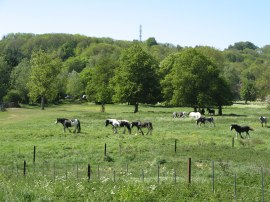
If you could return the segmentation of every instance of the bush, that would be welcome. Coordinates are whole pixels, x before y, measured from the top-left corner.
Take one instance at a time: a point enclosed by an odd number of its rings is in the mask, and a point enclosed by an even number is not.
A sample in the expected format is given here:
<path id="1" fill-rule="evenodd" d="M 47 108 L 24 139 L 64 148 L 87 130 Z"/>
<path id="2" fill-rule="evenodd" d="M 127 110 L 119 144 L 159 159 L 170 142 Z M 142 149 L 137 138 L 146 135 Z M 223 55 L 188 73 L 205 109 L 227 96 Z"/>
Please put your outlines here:
<path id="1" fill-rule="evenodd" d="M 6 102 L 11 102 L 18 103 L 21 99 L 21 97 L 19 91 L 15 90 L 11 90 L 6 94 L 8 95 L 5 95 L 3 99 L 5 103 Z"/>

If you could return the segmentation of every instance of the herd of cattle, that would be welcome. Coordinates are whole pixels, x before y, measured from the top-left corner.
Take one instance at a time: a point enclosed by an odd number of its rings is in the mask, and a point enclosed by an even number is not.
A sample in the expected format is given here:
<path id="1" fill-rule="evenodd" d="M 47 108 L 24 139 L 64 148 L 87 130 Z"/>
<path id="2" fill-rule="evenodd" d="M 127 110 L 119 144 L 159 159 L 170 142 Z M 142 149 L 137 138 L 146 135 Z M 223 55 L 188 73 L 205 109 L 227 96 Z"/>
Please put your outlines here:
<path id="1" fill-rule="evenodd" d="M 109 119 L 105 120 L 105 126 L 111 125 L 113 130 L 113 133 L 118 133 L 118 132 L 117 128 L 121 127 L 125 128 L 124 129 L 123 133 L 125 133 L 126 129 L 128 130 L 129 134 L 131 134 L 131 130 L 134 126 L 135 127 L 137 128 L 137 132 L 143 135 L 144 135 L 143 128 L 144 128 L 148 129 L 147 130 L 146 136 L 148 134 L 152 134 L 153 126 L 154 125 L 150 122 L 146 122 L 136 121 L 130 122 L 127 120 Z M 184 118 L 188 116 L 196 120 L 196 124 L 199 125 L 204 124 L 204 126 L 207 121 L 208 122 L 215 127 L 214 117 L 206 117 L 199 112 L 192 112 L 188 113 L 184 112 L 173 112 L 172 117 L 175 118 Z M 69 128 L 70 127 L 75 127 L 74 132 L 80 133 L 81 129 L 80 121 L 77 119 L 71 119 L 71 120 L 64 118 L 57 118 L 55 123 L 60 123 L 62 124 L 64 128 L 64 133 L 68 128 L 69 132 L 71 132 Z M 246 132 L 246 136 L 249 136 L 249 130 L 253 130 L 251 127 L 247 126 L 240 126 L 236 124 L 232 124 L 229 129 L 233 130 L 233 128 L 236 132 L 236 139 L 239 133 L 242 139 L 243 138 L 241 134 L 242 132 Z M 266 126 L 267 122 L 267 117 L 261 116 L 260 115 L 259 120 L 262 126 Z M 212 111 L 208 109 L 208 115 L 214 115 L 216 111 L 212 110 Z"/>

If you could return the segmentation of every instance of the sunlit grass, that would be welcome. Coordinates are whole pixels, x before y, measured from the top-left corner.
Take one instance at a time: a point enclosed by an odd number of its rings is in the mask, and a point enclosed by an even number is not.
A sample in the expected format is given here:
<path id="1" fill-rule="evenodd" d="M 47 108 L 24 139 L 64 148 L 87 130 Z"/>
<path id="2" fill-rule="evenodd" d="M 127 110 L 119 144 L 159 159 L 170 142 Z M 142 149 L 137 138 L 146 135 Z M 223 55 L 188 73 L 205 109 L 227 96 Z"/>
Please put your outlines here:
<path id="1" fill-rule="evenodd" d="M 106 113 L 100 113 L 100 106 L 90 103 L 78 104 L 60 105 L 47 107 L 44 111 L 35 106 L 27 106 L 17 109 L 9 109 L 5 112 L 0 113 L 0 120 L 1 124 L 0 131 L 0 166 L 7 172 L 14 174 L 10 182 L 3 176 L 4 183 L 9 187 L 11 183 L 16 183 L 13 178 L 16 173 L 17 165 L 19 169 L 19 174 L 22 178 L 22 169 L 23 161 L 27 161 L 29 184 L 33 179 L 29 176 L 34 176 L 33 172 L 35 167 L 37 174 L 42 176 L 45 171 L 41 169 L 46 164 L 48 179 L 54 179 L 53 168 L 57 167 L 57 177 L 65 177 L 67 171 L 67 180 L 72 176 L 78 182 L 87 181 L 87 165 L 91 164 L 93 175 L 93 179 L 98 180 L 97 170 L 99 165 L 101 176 L 113 182 L 113 171 L 116 170 L 116 179 L 131 182 L 130 189 L 135 189 L 131 181 L 142 182 L 142 168 L 145 172 L 145 181 L 157 183 L 157 168 L 160 164 L 162 183 L 172 182 L 174 169 L 177 170 L 178 180 L 186 183 L 187 163 L 188 158 L 192 158 L 193 172 L 193 182 L 211 182 L 211 161 L 217 162 L 217 172 L 224 176 L 227 172 L 231 175 L 236 172 L 248 172 L 252 168 L 257 170 L 270 164 L 269 153 L 269 127 L 261 127 L 258 118 L 261 115 L 267 116 L 269 113 L 264 106 L 257 103 L 247 105 L 237 104 L 223 108 L 223 116 L 214 116 L 216 127 L 208 125 L 197 126 L 194 119 L 188 118 L 172 118 L 172 111 L 192 111 L 192 108 L 169 108 L 153 106 L 139 105 L 139 113 L 133 113 L 134 107 L 130 105 L 106 105 Z M 152 122 L 154 127 L 153 134 L 145 136 L 138 134 L 137 129 L 133 129 L 131 134 L 122 134 L 123 129 L 121 127 L 118 134 L 113 134 L 111 126 L 105 127 L 106 118 L 126 119 L 132 121 L 139 120 Z M 62 124 L 54 124 L 57 117 L 76 118 L 80 119 L 82 127 L 82 134 L 64 133 Z M 255 131 L 250 132 L 251 139 L 234 139 L 234 148 L 232 142 L 236 132 L 229 129 L 232 123 L 251 126 Z M 13 188 L 14 199 L 7 193 L 2 193 L 2 197 L 10 197 L 16 201 L 15 197 L 37 197 L 37 192 L 30 184 L 27 192 L 19 183 L 17 190 Z M 113 196 L 118 196 L 119 201 L 124 198 L 124 190 L 128 197 L 131 190 L 121 189 L 115 194 L 104 194 L 105 200 L 109 200 Z M 57 194 L 49 194 L 48 198 L 56 199 L 57 197 L 67 199 L 70 195 L 65 197 L 59 193 L 65 189 L 61 186 L 68 186 L 66 182 L 56 187 L 61 191 Z M 88 196 L 86 190 L 88 185 L 81 183 L 83 199 Z M 33 160 L 33 149 L 36 145 L 36 159 L 34 167 Z M 103 195 L 95 191 L 95 201 Z M 79 180 L 76 176 L 76 166 L 79 166 Z M 146 185 L 140 185 L 140 190 L 143 194 Z M 116 184 L 102 186 L 112 189 Z M 125 171 L 128 167 L 130 175 L 126 176 Z M 107 148 L 106 159 L 104 152 L 105 143 Z M 226 194 L 222 193 L 219 199 L 223 198 Z M 78 193 L 73 192 L 73 196 L 77 197 Z M 170 197 L 174 198 L 176 194 L 172 193 Z M 69 186 L 76 186 L 72 181 Z M 43 177 L 40 183 L 45 183 Z M 201 187 L 200 192 L 207 187 Z M 52 184 L 48 184 L 50 190 Z M 175 141 L 177 145 L 175 152 Z M 165 191 L 170 191 L 171 187 Z M 101 192 L 105 190 L 99 188 Z M 260 184 L 259 180 L 255 183 Z"/>

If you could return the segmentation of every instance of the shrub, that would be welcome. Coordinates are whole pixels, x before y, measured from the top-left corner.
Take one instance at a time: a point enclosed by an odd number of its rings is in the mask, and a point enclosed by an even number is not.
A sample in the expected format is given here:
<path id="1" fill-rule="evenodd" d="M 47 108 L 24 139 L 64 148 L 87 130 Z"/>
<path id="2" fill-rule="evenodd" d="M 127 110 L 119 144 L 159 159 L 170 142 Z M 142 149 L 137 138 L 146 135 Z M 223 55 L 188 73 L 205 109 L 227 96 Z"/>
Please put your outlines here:
<path id="1" fill-rule="evenodd" d="M 8 95 L 5 95 L 3 99 L 5 103 L 6 102 L 11 102 L 18 103 L 21 99 L 21 97 L 19 91 L 15 90 L 11 90 L 6 94 Z"/>

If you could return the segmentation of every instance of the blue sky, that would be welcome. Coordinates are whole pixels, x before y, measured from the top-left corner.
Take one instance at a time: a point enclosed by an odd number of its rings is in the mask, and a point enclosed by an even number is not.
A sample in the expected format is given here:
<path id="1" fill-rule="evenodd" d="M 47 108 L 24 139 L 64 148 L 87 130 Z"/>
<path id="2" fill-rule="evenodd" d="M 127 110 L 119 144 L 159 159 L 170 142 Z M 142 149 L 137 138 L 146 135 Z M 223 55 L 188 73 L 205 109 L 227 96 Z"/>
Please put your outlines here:
<path id="1" fill-rule="evenodd" d="M 142 24 L 142 41 L 154 36 L 158 43 L 170 43 L 175 45 L 186 46 L 207 45 L 222 50 L 230 45 L 240 41 L 249 41 L 260 47 L 270 44 L 270 0 L 157 0 L 0 0 L 0 37 L 10 33 L 32 33 L 36 34 L 51 33 L 60 33 L 79 34 L 92 37 L 109 37 L 118 40 L 130 40 L 139 39 L 139 28 Z"/>

